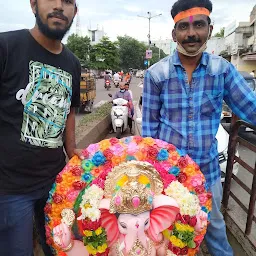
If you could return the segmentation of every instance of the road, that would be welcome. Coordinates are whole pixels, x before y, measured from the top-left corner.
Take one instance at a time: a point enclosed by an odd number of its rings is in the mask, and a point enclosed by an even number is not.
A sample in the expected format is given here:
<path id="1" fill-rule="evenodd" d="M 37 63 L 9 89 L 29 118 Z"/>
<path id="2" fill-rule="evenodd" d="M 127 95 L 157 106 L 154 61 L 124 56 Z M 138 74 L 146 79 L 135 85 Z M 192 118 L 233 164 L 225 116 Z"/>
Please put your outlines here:
<path id="1" fill-rule="evenodd" d="M 111 84 L 111 88 L 108 92 L 104 87 L 104 79 L 98 79 L 96 83 L 96 98 L 94 102 L 94 106 L 96 107 L 103 101 L 108 101 L 110 100 L 110 96 L 109 98 L 108 94 L 114 94 L 118 89 L 114 87 L 113 83 Z M 137 86 L 141 80 L 135 77 L 133 77 L 130 84 L 130 89 L 132 90 L 133 96 L 133 101 L 137 101 L 139 99 L 141 91 L 141 89 Z M 78 124 L 81 119 L 85 114 L 77 114 L 76 117 L 76 124 Z"/>

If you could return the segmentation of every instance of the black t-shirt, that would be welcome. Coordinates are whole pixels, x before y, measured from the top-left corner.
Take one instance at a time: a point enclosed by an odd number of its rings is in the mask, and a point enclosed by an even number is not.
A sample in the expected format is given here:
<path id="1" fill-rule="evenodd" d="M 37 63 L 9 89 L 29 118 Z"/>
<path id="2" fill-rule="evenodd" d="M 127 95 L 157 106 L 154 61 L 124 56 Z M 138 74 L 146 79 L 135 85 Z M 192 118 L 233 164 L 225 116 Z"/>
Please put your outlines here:
<path id="1" fill-rule="evenodd" d="M 78 59 L 64 46 L 61 54 L 54 54 L 48 51 L 39 44 L 32 36 L 28 30 L 21 30 L 12 32 L 0 33 L 0 194 L 18 194 L 31 192 L 41 188 L 49 186 L 53 183 L 56 176 L 62 169 L 65 165 L 65 156 L 63 150 L 63 146 L 65 123 L 71 107 L 75 107 L 79 106 L 80 96 L 80 80 L 81 68 Z"/>

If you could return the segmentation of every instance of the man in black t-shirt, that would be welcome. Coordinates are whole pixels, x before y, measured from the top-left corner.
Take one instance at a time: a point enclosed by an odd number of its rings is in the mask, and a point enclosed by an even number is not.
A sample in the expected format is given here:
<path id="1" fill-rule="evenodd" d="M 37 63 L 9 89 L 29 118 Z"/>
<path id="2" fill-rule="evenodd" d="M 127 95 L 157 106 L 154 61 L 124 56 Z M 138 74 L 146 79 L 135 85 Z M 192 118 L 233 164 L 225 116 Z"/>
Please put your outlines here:
<path id="1" fill-rule="evenodd" d="M 75 144 L 75 107 L 79 107 L 80 93 L 80 77 L 81 69 L 78 59 L 60 42 L 69 29 L 77 12 L 76 1 L 31 0 L 31 6 L 36 18 L 36 26 L 32 29 L 0 33 L 0 256 L 32 256 L 33 245 L 32 241 L 33 221 L 34 216 L 41 238 L 41 242 L 46 256 L 52 255 L 45 241 L 44 218 L 43 208 L 48 197 L 48 193 L 57 175 L 65 165 L 64 147 L 69 159 L 75 154 L 79 154 Z"/>

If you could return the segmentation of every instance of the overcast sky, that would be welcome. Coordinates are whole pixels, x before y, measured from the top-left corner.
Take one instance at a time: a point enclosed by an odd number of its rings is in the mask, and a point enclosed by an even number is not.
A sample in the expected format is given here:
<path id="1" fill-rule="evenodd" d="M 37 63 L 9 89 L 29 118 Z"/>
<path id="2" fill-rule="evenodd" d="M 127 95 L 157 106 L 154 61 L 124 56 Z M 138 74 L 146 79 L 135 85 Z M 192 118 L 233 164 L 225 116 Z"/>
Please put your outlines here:
<path id="1" fill-rule="evenodd" d="M 170 13 L 171 7 L 176 0 L 110 0 L 106 1 L 102 0 L 77 0 L 80 10 L 80 25 L 82 30 L 89 28 L 103 28 L 106 34 L 113 40 L 119 35 L 126 34 L 140 40 L 146 41 L 148 33 L 148 19 L 138 18 L 138 15 L 146 16 L 149 10 L 153 15 L 162 14 L 162 16 L 152 19 L 151 25 L 152 25 L 151 35 L 153 39 L 161 39 L 171 38 L 171 33 L 173 26 L 173 22 Z M 255 4 L 255 0 L 212 0 L 213 4 L 213 12 L 211 17 L 214 22 L 214 33 L 219 31 L 221 27 L 225 27 L 233 21 L 249 21 L 249 16 L 252 9 Z M 6 31 L 33 27 L 34 23 L 34 17 L 31 10 L 29 0 L 14 0 L 8 1 L 0 0 L 1 5 L 0 14 L 0 31 Z M 70 31 L 74 32 L 76 28 L 76 19 Z"/>

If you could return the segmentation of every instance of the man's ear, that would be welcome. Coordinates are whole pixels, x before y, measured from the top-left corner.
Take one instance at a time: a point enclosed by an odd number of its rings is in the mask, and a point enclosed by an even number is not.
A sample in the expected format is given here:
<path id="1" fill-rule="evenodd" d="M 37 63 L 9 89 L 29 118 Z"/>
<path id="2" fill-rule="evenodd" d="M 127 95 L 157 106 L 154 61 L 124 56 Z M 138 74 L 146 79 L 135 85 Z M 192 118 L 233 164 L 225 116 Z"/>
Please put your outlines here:
<path id="1" fill-rule="evenodd" d="M 176 32 L 174 28 L 172 31 L 172 33 L 173 41 L 176 42 L 177 42 Z"/>
<path id="2" fill-rule="evenodd" d="M 36 12 L 36 8 L 37 2 L 36 4 L 37 0 L 30 0 L 30 2 L 31 8 L 35 16 Z"/>
<path id="3" fill-rule="evenodd" d="M 210 28 L 208 40 L 211 38 L 213 30 L 213 25 L 210 25 Z"/>
<path id="4" fill-rule="evenodd" d="M 77 3 L 75 3 L 74 16 L 75 17 L 78 11 L 78 8 Z"/>

